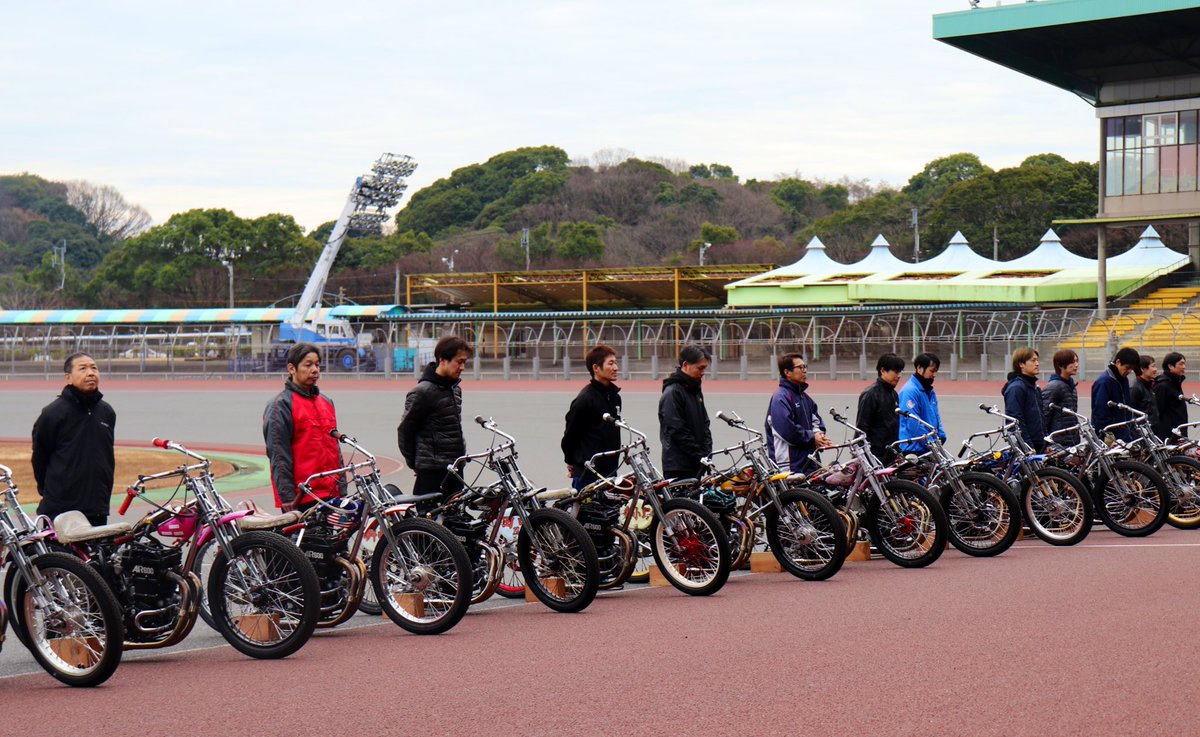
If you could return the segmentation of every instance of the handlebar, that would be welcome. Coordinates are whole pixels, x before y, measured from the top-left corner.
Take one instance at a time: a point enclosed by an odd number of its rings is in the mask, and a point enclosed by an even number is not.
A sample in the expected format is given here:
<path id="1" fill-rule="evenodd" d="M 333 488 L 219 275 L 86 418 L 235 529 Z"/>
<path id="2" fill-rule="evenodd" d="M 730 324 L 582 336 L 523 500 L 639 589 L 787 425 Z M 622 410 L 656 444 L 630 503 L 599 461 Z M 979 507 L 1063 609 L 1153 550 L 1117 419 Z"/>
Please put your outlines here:
<path id="1" fill-rule="evenodd" d="M 152 441 L 152 445 L 164 449 L 168 449 L 170 446 L 170 441 L 156 437 Z"/>
<path id="2" fill-rule="evenodd" d="M 125 515 L 128 510 L 135 495 L 133 488 L 127 488 L 125 498 L 120 506 L 118 511 L 119 515 Z"/>
<path id="3" fill-rule="evenodd" d="M 1106 404 L 1111 408 L 1117 408 L 1128 412 L 1134 415 L 1136 419 L 1143 419 L 1147 417 L 1147 414 L 1136 409 L 1128 405 L 1110 400 Z"/>

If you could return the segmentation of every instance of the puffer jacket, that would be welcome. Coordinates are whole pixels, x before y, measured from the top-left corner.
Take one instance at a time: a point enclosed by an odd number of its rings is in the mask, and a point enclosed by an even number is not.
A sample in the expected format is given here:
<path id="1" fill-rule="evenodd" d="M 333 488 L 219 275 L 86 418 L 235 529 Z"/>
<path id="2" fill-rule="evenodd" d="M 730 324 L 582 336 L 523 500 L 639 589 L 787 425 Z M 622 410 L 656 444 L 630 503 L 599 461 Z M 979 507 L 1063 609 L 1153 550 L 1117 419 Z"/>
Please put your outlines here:
<path id="1" fill-rule="evenodd" d="M 466 452 L 461 417 L 462 397 L 459 379 L 446 378 L 436 373 L 436 362 L 426 365 L 418 384 L 406 394 L 404 413 L 397 429 L 399 450 L 410 469 L 445 471 L 446 467 Z"/>
<path id="2" fill-rule="evenodd" d="M 667 478 L 697 477 L 701 472 L 700 459 L 712 453 L 712 439 L 709 418 L 706 411 L 700 382 L 678 370 L 664 380 L 658 410 L 662 451 L 662 471 Z"/>
<path id="3" fill-rule="evenodd" d="M 1130 391 L 1131 401 L 1131 406 L 1147 415 L 1152 429 L 1157 433 L 1161 425 L 1159 418 L 1159 414 L 1152 388 L 1152 383 L 1140 377 L 1136 377 L 1133 381 Z"/>
<path id="4" fill-rule="evenodd" d="M 1017 372 L 1011 372 L 1008 376 L 1008 380 L 1002 390 L 1004 400 L 1005 414 L 1017 419 L 1021 436 L 1032 449 L 1039 452 L 1045 448 L 1045 426 L 1041 398 L 1036 383 L 1036 378 L 1027 376 Z"/>
<path id="5" fill-rule="evenodd" d="M 1050 404 L 1078 412 L 1078 398 L 1077 385 L 1073 378 L 1061 376 L 1057 373 L 1051 376 L 1042 390 L 1042 406 L 1047 435 L 1058 430 L 1076 427 L 1078 423 L 1074 417 L 1059 409 L 1051 409 Z M 1055 438 L 1060 445 L 1071 445 L 1079 442 L 1078 432 L 1067 432 Z"/>

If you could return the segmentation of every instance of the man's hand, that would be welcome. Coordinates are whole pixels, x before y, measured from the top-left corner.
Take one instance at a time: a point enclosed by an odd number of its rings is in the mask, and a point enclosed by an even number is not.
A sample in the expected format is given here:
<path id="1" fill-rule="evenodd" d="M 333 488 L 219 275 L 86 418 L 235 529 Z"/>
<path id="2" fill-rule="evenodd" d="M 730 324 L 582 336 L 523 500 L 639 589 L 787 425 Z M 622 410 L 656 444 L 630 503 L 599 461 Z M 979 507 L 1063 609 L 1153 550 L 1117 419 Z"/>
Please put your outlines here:
<path id="1" fill-rule="evenodd" d="M 575 476 L 575 468 L 571 465 L 566 465 L 567 473 L 567 477 L 573 479 Z"/>
<path id="2" fill-rule="evenodd" d="M 829 448 L 833 446 L 833 444 L 821 431 L 814 434 L 815 445 L 817 450 L 821 450 Z"/>
<path id="3" fill-rule="evenodd" d="M 295 510 L 295 502 L 288 502 L 281 505 L 281 511 L 286 513 Z"/>

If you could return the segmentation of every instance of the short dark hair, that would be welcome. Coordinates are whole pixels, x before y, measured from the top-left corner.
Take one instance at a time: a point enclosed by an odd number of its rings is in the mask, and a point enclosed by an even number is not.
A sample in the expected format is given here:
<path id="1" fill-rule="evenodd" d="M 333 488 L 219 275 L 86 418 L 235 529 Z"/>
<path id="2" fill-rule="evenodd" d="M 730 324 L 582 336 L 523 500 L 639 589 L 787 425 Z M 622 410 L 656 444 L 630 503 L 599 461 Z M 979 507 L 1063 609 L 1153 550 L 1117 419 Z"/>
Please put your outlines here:
<path id="1" fill-rule="evenodd" d="M 587 353 L 585 360 L 589 375 L 594 376 L 594 366 L 602 366 L 609 356 L 618 356 L 616 350 L 609 346 L 604 344 L 598 344 Z"/>
<path id="2" fill-rule="evenodd" d="M 1040 355 L 1036 349 L 1026 346 L 1015 350 L 1012 359 L 1012 370 L 1015 372 L 1020 372 L 1020 365 L 1028 361 L 1034 357 Z"/>
<path id="3" fill-rule="evenodd" d="M 1060 374 L 1070 365 L 1078 360 L 1078 355 L 1074 350 L 1068 349 L 1060 349 L 1053 354 L 1052 361 L 1053 367 L 1056 373 Z"/>
<path id="4" fill-rule="evenodd" d="M 83 357 L 90 357 L 90 354 L 83 352 L 75 352 L 67 357 L 64 362 L 64 374 L 70 374 L 73 370 L 73 364 L 76 359 Z"/>
<path id="5" fill-rule="evenodd" d="M 894 353 L 885 353 L 878 359 L 876 368 L 877 374 L 881 375 L 885 371 L 894 371 L 898 372 L 903 371 L 905 364 L 905 360 Z"/>
<path id="6" fill-rule="evenodd" d="M 785 377 L 787 372 L 793 368 L 793 364 L 796 359 L 804 360 L 803 354 L 796 352 L 790 352 L 784 354 L 778 358 L 777 363 L 780 376 Z"/>
<path id="7" fill-rule="evenodd" d="M 1185 360 L 1185 357 L 1181 353 L 1173 351 L 1165 355 L 1162 361 L 1162 369 L 1169 369 L 1179 362 Z"/>
<path id="8" fill-rule="evenodd" d="M 679 354 L 678 362 L 681 367 L 684 363 L 693 364 L 697 363 L 703 360 L 707 360 L 711 361 L 711 352 L 700 345 L 692 344 L 682 348 Z"/>
<path id="9" fill-rule="evenodd" d="M 926 352 L 920 354 L 914 358 L 914 368 L 919 370 L 932 366 L 937 369 L 940 369 L 940 360 L 938 356 L 931 352 Z"/>
<path id="10" fill-rule="evenodd" d="M 286 365 L 298 367 L 304 360 L 307 355 L 315 353 L 319 363 L 321 359 L 321 354 L 319 349 L 316 345 L 309 343 L 301 342 L 292 346 L 287 352 L 285 361 Z"/>
<path id="11" fill-rule="evenodd" d="M 1133 367 L 1139 366 L 1140 356 L 1136 349 L 1129 347 L 1122 347 L 1115 355 L 1113 359 L 1113 363 L 1119 363 Z"/>
<path id="12" fill-rule="evenodd" d="M 1155 359 L 1151 356 L 1147 354 L 1140 354 L 1139 361 L 1139 370 L 1143 371 L 1149 368 L 1152 364 L 1156 363 Z"/>
<path id="13" fill-rule="evenodd" d="M 440 339 L 436 345 L 434 351 L 434 358 L 438 361 L 451 361 L 457 356 L 459 352 L 466 352 L 469 357 L 474 353 L 466 341 L 459 337 L 454 335 L 449 335 Z"/>

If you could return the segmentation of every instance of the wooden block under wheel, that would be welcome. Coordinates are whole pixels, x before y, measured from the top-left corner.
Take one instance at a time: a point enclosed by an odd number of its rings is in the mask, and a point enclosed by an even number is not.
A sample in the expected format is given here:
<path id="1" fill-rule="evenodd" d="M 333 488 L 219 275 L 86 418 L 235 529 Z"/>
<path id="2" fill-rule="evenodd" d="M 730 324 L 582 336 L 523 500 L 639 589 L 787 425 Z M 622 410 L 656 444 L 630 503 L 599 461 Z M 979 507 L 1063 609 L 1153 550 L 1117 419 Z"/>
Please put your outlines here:
<path id="1" fill-rule="evenodd" d="M 751 554 L 750 565 L 752 573 L 774 573 L 783 572 L 783 568 L 773 553 L 767 552 L 756 552 Z"/>
<path id="2" fill-rule="evenodd" d="M 649 585 L 652 587 L 667 587 L 672 585 L 668 579 L 661 572 L 656 564 L 649 565 Z"/>
<path id="3" fill-rule="evenodd" d="M 871 560 L 870 543 L 866 541 L 859 541 L 852 548 L 846 560 L 851 561 L 867 561 Z"/>
<path id="4" fill-rule="evenodd" d="M 279 639 L 280 632 L 279 627 L 280 616 L 277 612 L 272 614 L 251 614 L 235 616 L 234 621 L 235 625 L 247 638 L 262 642 L 267 642 Z"/>
<path id="5" fill-rule="evenodd" d="M 393 595 L 396 606 L 410 616 L 416 618 L 422 618 L 425 616 L 424 611 L 424 598 L 422 593 L 399 593 Z M 386 611 L 382 616 L 387 617 Z"/>
<path id="6" fill-rule="evenodd" d="M 65 662 L 75 667 L 82 668 L 89 668 L 97 662 L 100 649 L 99 639 L 92 637 L 66 637 L 50 639 L 49 646 L 56 656 Z"/>
<path id="7" fill-rule="evenodd" d="M 541 578 L 541 584 L 544 590 L 556 598 L 565 599 L 566 597 L 565 579 L 559 577 Z M 525 598 L 527 602 L 535 602 L 539 601 L 533 591 L 532 587 L 527 585 L 525 588 Z"/>

